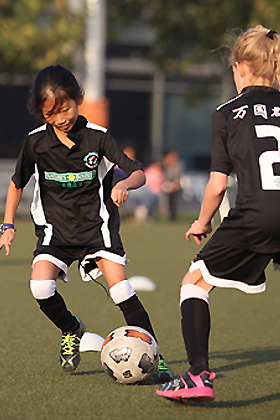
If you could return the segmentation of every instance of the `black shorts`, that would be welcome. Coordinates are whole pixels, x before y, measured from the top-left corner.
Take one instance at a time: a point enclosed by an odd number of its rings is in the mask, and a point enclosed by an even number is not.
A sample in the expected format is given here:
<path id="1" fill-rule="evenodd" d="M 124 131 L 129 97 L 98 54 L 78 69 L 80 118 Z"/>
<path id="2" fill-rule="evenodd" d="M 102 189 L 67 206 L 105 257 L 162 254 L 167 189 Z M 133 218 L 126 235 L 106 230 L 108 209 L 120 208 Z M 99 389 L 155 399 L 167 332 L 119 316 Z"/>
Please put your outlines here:
<path id="1" fill-rule="evenodd" d="M 112 250 L 108 251 L 103 249 L 98 249 L 90 247 L 74 246 L 41 246 L 38 241 L 37 247 L 34 253 L 33 265 L 40 260 L 50 261 L 60 269 L 60 272 L 58 277 L 64 281 L 68 281 L 67 274 L 67 270 L 74 261 L 78 261 L 81 276 L 84 281 L 91 281 L 91 277 L 96 278 L 102 274 L 95 263 L 95 258 L 102 258 L 110 260 L 119 264 L 124 265 L 127 263 L 125 252 L 122 250 Z M 89 272 L 90 276 L 87 276 Z"/>
<path id="2" fill-rule="evenodd" d="M 224 287 L 235 288 L 247 293 L 256 293 L 263 292 L 266 287 L 265 269 L 272 259 L 275 264 L 280 264 L 280 253 L 270 254 L 263 254 L 252 252 L 247 250 L 235 249 L 228 246 L 218 240 L 213 236 L 195 258 L 190 268 L 191 272 L 199 268 L 202 275 L 206 282 L 216 287 Z"/>

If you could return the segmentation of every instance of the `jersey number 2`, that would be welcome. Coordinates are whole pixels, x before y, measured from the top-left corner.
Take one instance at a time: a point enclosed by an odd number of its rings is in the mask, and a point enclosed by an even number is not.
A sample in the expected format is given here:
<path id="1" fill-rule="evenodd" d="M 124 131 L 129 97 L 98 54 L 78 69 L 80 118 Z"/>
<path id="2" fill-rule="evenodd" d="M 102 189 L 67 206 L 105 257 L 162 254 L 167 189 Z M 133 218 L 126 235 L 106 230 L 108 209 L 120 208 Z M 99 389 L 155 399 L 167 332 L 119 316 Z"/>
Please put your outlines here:
<path id="1" fill-rule="evenodd" d="M 278 146 L 278 151 L 266 151 L 262 153 L 259 157 L 259 164 L 261 177 L 262 189 L 265 190 L 280 190 L 280 176 L 274 175 L 273 168 L 273 164 L 280 163 L 280 127 L 271 125 L 260 125 L 255 127 L 257 138 L 273 137 L 276 139 Z"/>

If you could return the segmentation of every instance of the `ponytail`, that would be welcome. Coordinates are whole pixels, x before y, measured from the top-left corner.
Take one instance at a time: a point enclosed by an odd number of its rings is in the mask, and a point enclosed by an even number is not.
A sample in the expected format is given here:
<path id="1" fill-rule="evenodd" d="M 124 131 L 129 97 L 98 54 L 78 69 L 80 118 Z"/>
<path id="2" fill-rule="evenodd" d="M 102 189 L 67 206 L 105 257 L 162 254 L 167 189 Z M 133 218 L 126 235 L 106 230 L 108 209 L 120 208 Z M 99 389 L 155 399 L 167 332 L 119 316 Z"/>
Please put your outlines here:
<path id="1" fill-rule="evenodd" d="M 253 75 L 257 78 L 261 77 L 270 81 L 272 85 L 275 85 L 279 91 L 280 83 L 280 36 L 275 31 L 267 29 L 260 25 L 259 25 L 254 28 L 249 29 L 238 37 L 232 50 L 231 63 L 233 65 L 237 62 L 245 62 L 250 68 Z"/>

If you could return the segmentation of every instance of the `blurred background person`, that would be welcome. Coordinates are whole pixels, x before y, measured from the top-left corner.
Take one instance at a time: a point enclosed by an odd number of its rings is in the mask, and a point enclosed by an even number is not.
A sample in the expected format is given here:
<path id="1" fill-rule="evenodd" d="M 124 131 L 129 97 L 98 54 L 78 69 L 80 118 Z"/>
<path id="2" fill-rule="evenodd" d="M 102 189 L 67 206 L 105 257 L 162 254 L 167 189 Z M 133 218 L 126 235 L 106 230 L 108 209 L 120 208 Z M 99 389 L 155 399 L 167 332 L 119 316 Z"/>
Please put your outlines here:
<path id="1" fill-rule="evenodd" d="M 179 193 L 181 189 L 180 179 L 184 171 L 184 165 L 183 161 L 179 157 L 178 152 L 174 149 L 170 149 L 165 152 L 163 156 L 162 162 L 163 168 L 163 173 L 165 180 L 162 185 L 162 212 L 167 215 L 170 220 L 176 220 L 177 217 Z"/>
<path id="2" fill-rule="evenodd" d="M 144 167 L 144 171 L 146 178 L 146 184 L 136 192 L 131 190 L 129 193 L 129 198 L 123 206 L 123 213 L 132 213 L 137 221 L 142 222 L 154 217 L 159 208 L 162 195 L 162 186 L 165 181 L 165 177 L 163 171 L 162 163 L 160 159 L 151 163 L 148 167 Z M 114 184 L 127 177 L 127 176 L 117 165 L 114 169 L 114 177 L 113 184 Z M 133 160 L 137 159 L 136 151 L 133 146 L 126 146 L 123 150 L 128 157 Z"/>
<path id="3" fill-rule="evenodd" d="M 150 166 L 146 168 L 144 168 L 144 172 L 146 177 L 146 183 L 145 185 L 150 188 L 150 189 L 156 196 L 160 197 L 162 193 L 162 188 L 163 184 L 165 181 L 165 176 L 163 172 L 162 163 L 159 161 L 153 161 Z"/>
<path id="4" fill-rule="evenodd" d="M 135 210 L 135 218 L 139 221 L 144 221 L 148 219 L 154 218 L 156 213 L 159 209 L 160 202 L 162 195 L 162 186 L 165 181 L 165 177 L 163 173 L 162 164 L 160 161 L 153 161 L 151 165 L 143 169 L 146 177 L 146 183 L 144 188 L 140 188 L 139 194 L 137 196 L 139 200 L 139 204 Z"/>

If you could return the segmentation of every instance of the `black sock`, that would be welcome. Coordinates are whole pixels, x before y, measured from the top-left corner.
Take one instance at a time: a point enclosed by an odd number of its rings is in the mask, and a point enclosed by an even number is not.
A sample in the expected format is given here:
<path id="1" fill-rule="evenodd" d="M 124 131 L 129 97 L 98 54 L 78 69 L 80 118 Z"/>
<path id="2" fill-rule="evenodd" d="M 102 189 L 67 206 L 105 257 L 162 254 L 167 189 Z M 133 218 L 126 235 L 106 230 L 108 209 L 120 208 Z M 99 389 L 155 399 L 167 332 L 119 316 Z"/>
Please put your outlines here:
<path id="1" fill-rule="evenodd" d="M 142 304 L 138 299 L 137 295 L 133 295 L 133 296 L 117 305 L 122 311 L 127 324 L 131 326 L 137 326 L 143 328 L 147 331 L 156 339 L 155 334 L 153 329 L 148 315 Z"/>
<path id="2" fill-rule="evenodd" d="M 181 310 L 182 318 L 181 322 L 182 332 L 190 366 L 190 372 L 195 375 L 199 374 L 204 370 L 209 370 L 208 363 L 208 344 L 210 329 L 210 318 L 209 305 L 204 300 L 196 298 L 191 298 L 183 301 L 181 305 Z"/>
<path id="3" fill-rule="evenodd" d="M 55 290 L 55 294 L 49 298 L 45 299 L 36 299 L 39 305 L 42 312 L 60 329 L 65 332 L 72 332 L 76 331 L 79 327 L 79 322 L 76 317 L 72 315 L 70 311 L 66 307 L 65 303 L 61 295 Z"/>

